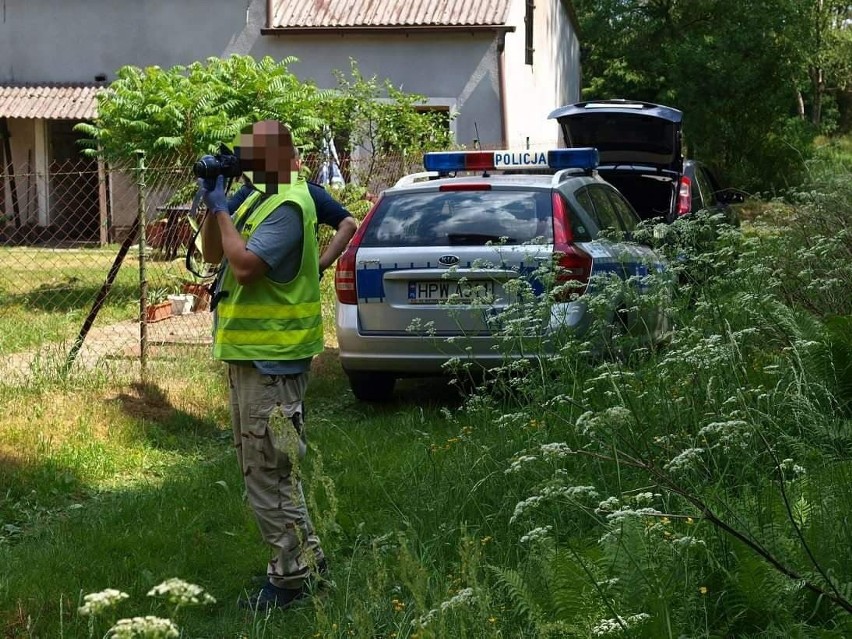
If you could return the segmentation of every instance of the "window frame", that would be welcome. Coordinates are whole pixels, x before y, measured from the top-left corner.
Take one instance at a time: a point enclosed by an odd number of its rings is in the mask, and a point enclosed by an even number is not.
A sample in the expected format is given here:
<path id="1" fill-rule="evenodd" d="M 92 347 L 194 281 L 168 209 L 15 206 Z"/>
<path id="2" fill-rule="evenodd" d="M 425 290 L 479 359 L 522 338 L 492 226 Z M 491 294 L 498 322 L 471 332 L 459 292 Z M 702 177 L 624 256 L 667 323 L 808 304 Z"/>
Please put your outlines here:
<path id="1" fill-rule="evenodd" d="M 534 64 L 534 22 L 535 0 L 526 0 L 525 7 L 525 64 L 531 66 Z"/>

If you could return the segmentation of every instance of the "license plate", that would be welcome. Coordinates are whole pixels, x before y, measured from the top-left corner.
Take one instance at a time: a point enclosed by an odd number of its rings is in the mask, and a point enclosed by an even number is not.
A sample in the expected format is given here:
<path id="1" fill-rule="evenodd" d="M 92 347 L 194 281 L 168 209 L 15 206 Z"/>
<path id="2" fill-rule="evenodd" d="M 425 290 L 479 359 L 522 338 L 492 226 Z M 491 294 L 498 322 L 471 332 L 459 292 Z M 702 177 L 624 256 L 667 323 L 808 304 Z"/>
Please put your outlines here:
<path id="1" fill-rule="evenodd" d="M 408 300 L 410 304 L 429 304 L 448 303 L 471 304 L 477 303 L 490 304 L 495 300 L 499 287 L 493 280 L 484 280 L 462 281 L 456 280 L 439 280 L 435 281 L 410 281 L 408 285 Z"/>

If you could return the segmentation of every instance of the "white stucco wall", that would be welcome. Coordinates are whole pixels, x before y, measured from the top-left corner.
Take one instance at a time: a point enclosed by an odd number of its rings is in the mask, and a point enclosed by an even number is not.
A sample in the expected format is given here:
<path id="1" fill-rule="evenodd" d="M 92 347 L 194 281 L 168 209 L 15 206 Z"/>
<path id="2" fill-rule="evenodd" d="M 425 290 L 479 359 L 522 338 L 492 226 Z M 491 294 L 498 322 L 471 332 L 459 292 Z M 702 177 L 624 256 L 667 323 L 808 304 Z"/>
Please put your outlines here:
<path id="1" fill-rule="evenodd" d="M 266 36 L 259 33 L 266 20 L 266 0 L 181 0 L 144 0 L 140 2 L 117 2 L 113 0 L 3 0 L 0 21 L 0 83 L 93 82 L 100 73 L 113 80 L 117 69 L 124 65 L 168 67 L 235 53 L 279 59 L 291 55 L 300 59 L 290 69 L 303 79 L 313 79 L 321 87 L 335 87 L 334 68 L 348 73 L 351 57 L 357 60 L 363 75 L 385 78 L 406 91 L 423 94 L 442 105 L 454 104 L 461 113 L 455 124 L 459 141 L 467 145 L 474 139 L 474 121 L 483 140 L 498 142 L 501 129 L 499 109 L 495 36 L 493 32 L 447 34 L 325 35 Z"/>
<path id="2" fill-rule="evenodd" d="M 546 119 L 554 108 L 580 99 L 581 77 L 580 72 L 579 41 L 563 0 L 536 0 L 533 35 L 534 45 L 533 66 L 525 64 L 525 41 L 524 18 L 526 7 L 525 0 L 513 0 L 509 22 L 518 26 L 517 31 L 506 35 L 505 58 L 505 79 L 507 110 L 507 133 L 511 147 L 525 147 L 528 139 L 530 148 L 549 148 L 561 145 L 557 123 Z"/>

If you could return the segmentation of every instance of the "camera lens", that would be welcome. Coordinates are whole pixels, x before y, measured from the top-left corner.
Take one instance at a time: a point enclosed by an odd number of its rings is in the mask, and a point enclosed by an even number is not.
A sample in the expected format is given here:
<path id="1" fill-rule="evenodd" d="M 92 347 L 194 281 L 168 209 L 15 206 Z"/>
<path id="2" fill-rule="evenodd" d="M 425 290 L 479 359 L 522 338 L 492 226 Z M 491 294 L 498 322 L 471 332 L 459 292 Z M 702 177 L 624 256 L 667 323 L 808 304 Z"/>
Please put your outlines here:
<path id="1" fill-rule="evenodd" d="M 216 157 L 209 155 L 205 155 L 198 160 L 193 166 L 193 172 L 196 177 L 204 179 L 216 178 L 220 174 L 221 170 L 220 164 Z"/>

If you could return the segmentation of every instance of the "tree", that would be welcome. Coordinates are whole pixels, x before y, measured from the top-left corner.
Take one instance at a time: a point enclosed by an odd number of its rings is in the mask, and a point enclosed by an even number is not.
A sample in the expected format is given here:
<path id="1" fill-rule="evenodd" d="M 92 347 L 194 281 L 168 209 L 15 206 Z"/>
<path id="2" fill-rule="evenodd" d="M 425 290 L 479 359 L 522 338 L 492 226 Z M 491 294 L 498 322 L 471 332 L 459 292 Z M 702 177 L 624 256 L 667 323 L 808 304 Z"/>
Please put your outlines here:
<path id="1" fill-rule="evenodd" d="M 268 56 L 259 61 L 247 56 L 234 55 L 226 59 L 215 58 L 165 70 L 158 67 L 141 68 L 129 66 L 120 69 L 114 82 L 98 96 L 98 117 L 94 122 L 79 124 L 77 128 L 89 136 L 85 143 L 90 154 L 99 154 L 112 163 L 131 162 L 138 151 L 144 152 L 150 162 L 173 162 L 184 166 L 202 154 L 216 151 L 220 142 L 230 143 L 246 125 L 261 119 L 278 119 L 289 126 L 298 144 L 305 150 L 318 149 L 325 128 L 352 133 L 357 141 L 365 127 L 372 139 L 380 143 L 372 149 L 410 150 L 417 146 L 447 144 L 449 132 L 428 117 L 421 117 L 416 106 L 426 100 L 422 96 L 406 93 L 386 82 L 381 86 L 375 78 L 365 80 L 353 65 L 353 82 L 341 80 L 338 90 L 321 90 L 313 82 L 299 80 L 288 68 L 297 58 L 289 57 L 277 62 Z"/>
<path id="2" fill-rule="evenodd" d="M 822 127 L 825 98 L 852 87 L 852 4 L 842 0 L 811 0 L 801 4 L 799 24 L 806 63 L 807 84 L 809 90 L 807 97 L 810 104 L 810 120 L 817 127 Z M 799 94 L 799 114 L 802 119 L 806 116 L 806 97 Z"/>
<path id="3" fill-rule="evenodd" d="M 279 62 L 267 57 L 259 61 L 246 56 L 233 56 L 227 59 L 209 58 L 205 64 L 199 62 L 166 70 L 156 67 L 141 68 L 128 66 L 119 70 L 115 81 L 98 96 L 98 116 L 95 122 L 79 124 L 78 129 L 91 136 L 87 143 L 90 153 L 100 153 L 110 162 L 128 162 L 138 150 L 144 152 L 151 162 L 164 159 L 186 162 L 205 152 L 215 151 L 219 143 L 232 141 L 244 126 L 259 119 L 273 118 L 286 122 L 298 140 L 318 129 L 322 123 L 315 115 L 318 102 L 328 95 L 311 84 L 298 80 L 287 68 L 296 58 L 287 58 Z"/>
<path id="4" fill-rule="evenodd" d="M 404 173 L 410 169 L 408 163 L 419 165 L 423 151 L 447 148 L 452 142 L 448 121 L 456 114 L 425 110 L 426 97 L 415 93 L 407 93 L 386 80 L 380 81 L 376 76 L 364 77 L 356 60 L 350 60 L 350 76 L 336 70 L 337 89 L 321 106 L 321 116 L 328 124 L 335 137 L 345 141 L 346 151 L 369 157 L 359 177 L 368 185 L 377 169 L 380 156 L 391 152 L 403 156 L 395 172 Z"/>
<path id="5" fill-rule="evenodd" d="M 687 153 L 712 165 L 743 188 L 762 189 L 781 187 L 800 181 L 812 133 L 796 116 L 796 85 L 805 66 L 805 47 L 801 38 L 801 0 L 575 0 L 586 56 L 584 63 L 588 85 L 583 94 L 587 98 L 621 97 L 668 104 L 684 111 L 684 134 Z"/>

